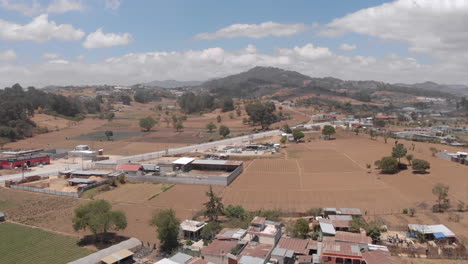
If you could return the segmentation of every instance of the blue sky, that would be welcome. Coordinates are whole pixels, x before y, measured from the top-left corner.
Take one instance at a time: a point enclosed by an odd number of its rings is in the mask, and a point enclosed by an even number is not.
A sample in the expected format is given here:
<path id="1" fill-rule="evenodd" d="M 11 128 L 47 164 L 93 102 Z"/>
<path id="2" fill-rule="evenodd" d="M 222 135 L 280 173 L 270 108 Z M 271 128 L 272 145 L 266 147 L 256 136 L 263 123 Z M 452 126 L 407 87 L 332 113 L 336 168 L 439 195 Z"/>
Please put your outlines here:
<path id="1" fill-rule="evenodd" d="M 468 12 L 468 3 L 431 0 L 400 0 L 396 1 L 356 0 L 321 0 L 281 1 L 277 0 L 239 1 L 200 0 L 196 1 L 100 0 L 0 0 L 0 85 L 22 82 L 28 85 L 69 84 L 129 84 L 160 79 L 203 80 L 239 72 L 258 65 L 279 67 L 299 71 L 314 77 L 331 76 L 346 79 L 372 79 L 390 82 L 420 82 L 428 80 L 447 83 L 468 83 L 468 77 L 464 76 L 467 34 L 464 26 Z"/>

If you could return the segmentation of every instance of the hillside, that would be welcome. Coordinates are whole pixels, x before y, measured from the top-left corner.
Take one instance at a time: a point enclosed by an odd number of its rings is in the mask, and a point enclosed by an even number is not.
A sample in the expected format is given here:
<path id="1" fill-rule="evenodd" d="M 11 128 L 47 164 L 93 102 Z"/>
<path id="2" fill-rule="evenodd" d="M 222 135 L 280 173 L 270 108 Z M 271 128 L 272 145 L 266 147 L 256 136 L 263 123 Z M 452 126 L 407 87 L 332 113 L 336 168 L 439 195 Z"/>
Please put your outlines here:
<path id="1" fill-rule="evenodd" d="M 196 86 L 201 84 L 203 82 L 197 81 L 180 81 L 172 80 L 156 81 L 158 80 L 150 82 L 149 82 L 141 84 L 141 86 L 150 87 L 170 88 L 175 88 L 191 86 Z"/>
<path id="2" fill-rule="evenodd" d="M 390 84 L 371 80 L 363 81 L 347 81 L 331 77 L 319 78 L 315 78 L 293 71 L 289 71 L 271 67 L 255 67 L 245 72 L 205 82 L 200 86 L 221 97 L 225 96 L 243 98 L 256 98 L 271 95 L 282 89 L 288 89 L 293 91 L 288 94 L 292 97 L 310 94 L 326 94 L 352 98 L 362 101 L 368 102 L 376 91 L 384 91 L 407 94 L 414 96 L 422 96 L 452 98 L 457 94 L 460 89 L 453 89 L 448 86 L 441 85 L 429 82 L 411 85 L 401 84 Z"/>

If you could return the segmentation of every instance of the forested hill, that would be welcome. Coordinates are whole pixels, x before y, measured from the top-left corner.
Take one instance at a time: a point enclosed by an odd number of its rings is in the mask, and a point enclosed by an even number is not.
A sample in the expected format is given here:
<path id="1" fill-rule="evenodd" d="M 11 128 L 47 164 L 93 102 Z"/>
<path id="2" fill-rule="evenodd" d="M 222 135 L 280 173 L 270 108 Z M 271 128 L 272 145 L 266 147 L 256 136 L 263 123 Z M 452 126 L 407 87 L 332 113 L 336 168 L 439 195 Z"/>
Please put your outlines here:
<path id="1" fill-rule="evenodd" d="M 30 87 L 25 90 L 17 83 L 10 88 L 6 88 L 0 91 L 0 139 L 4 139 L 14 140 L 32 136 L 35 131 L 36 125 L 30 118 L 34 113 L 35 110 L 39 110 L 45 113 L 77 119 L 83 118 L 83 114 L 88 113 L 96 113 L 100 111 L 100 103 L 98 99 L 92 98 L 65 97 L 65 96 L 46 92 Z"/>
<path id="2" fill-rule="evenodd" d="M 457 94 L 461 90 L 457 89 L 453 89 L 448 86 L 433 83 L 430 88 L 420 85 L 413 85 L 392 84 L 376 81 L 347 81 L 331 77 L 319 78 L 313 78 L 294 71 L 289 71 L 271 67 L 256 67 L 245 72 L 205 82 L 201 86 L 216 95 L 243 98 L 257 98 L 261 96 L 272 94 L 278 90 L 286 88 L 290 88 L 294 91 L 292 95 L 300 95 L 308 93 L 335 94 L 338 90 L 342 94 L 347 91 L 356 92 L 363 94 L 370 94 L 376 91 L 386 91 L 410 94 L 416 96 L 426 96 L 450 98 Z"/>

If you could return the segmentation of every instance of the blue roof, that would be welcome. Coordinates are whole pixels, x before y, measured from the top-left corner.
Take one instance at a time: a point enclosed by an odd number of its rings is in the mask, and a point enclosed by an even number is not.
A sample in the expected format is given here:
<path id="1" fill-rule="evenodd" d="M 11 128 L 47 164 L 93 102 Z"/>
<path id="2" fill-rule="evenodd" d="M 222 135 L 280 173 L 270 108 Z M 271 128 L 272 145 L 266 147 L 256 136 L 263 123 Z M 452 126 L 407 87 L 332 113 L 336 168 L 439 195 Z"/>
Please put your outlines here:
<path id="1" fill-rule="evenodd" d="M 445 238 L 446 237 L 444 233 L 440 232 L 436 232 L 438 233 L 434 233 L 434 237 L 437 239 Z"/>

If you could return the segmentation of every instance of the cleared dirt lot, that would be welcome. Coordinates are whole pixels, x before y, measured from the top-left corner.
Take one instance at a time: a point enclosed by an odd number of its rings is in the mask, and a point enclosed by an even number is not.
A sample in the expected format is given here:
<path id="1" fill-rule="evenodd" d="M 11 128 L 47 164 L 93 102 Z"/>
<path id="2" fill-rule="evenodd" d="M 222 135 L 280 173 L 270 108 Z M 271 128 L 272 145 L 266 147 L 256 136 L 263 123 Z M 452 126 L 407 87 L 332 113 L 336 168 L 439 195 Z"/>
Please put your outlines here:
<path id="1" fill-rule="evenodd" d="M 102 199 L 114 202 L 129 203 L 142 203 L 163 192 L 165 188 L 170 188 L 171 184 L 162 184 L 144 183 L 139 184 L 129 184 L 119 185 L 119 187 L 111 191 L 103 192 L 95 196 L 95 199 Z"/>

